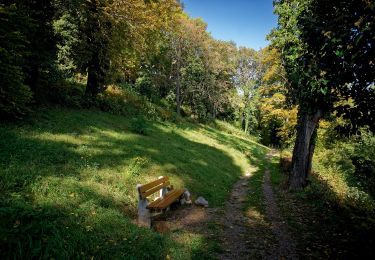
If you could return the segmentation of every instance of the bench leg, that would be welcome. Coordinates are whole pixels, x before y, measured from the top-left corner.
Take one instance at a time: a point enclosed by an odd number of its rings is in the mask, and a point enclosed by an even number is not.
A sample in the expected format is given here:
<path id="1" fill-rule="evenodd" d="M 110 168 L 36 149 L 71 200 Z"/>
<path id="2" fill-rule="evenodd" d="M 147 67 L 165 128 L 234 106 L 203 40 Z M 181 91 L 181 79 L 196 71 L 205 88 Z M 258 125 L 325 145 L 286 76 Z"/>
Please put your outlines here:
<path id="1" fill-rule="evenodd" d="M 147 209 L 148 202 L 146 199 L 142 199 L 140 195 L 139 194 L 138 207 L 138 219 L 137 221 L 140 226 L 142 226 L 150 228 L 151 226 L 151 216 L 150 211 L 151 210 Z M 137 184 L 137 191 L 139 191 L 139 187 Z"/>
<path id="2" fill-rule="evenodd" d="M 140 200 L 138 203 L 138 224 L 142 226 L 149 227 L 151 227 L 151 215 L 149 209 L 146 208 L 148 203 L 147 200 Z"/>
<path id="3" fill-rule="evenodd" d="M 160 189 L 159 193 L 159 197 L 162 198 L 167 194 L 168 190 L 165 186 L 164 188 Z M 165 178 L 163 176 L 159 176 L 158 179 Z"/>

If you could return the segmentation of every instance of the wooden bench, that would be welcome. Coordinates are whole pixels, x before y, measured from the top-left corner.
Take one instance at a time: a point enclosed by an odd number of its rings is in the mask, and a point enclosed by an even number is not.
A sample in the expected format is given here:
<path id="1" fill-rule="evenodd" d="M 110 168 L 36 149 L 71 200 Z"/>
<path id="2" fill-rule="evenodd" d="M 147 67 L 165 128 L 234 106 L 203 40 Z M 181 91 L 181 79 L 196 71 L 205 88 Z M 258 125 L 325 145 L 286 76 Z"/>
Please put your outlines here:
<path id="1" fill-rule="evenodd" d="M 138 223 L 141 225 L 151 227 L 151 212 L 162 211 L 166 209 L 174 202 L 180 199 L 185 191 L 185 189 L 173 189 L 173 187 L 170 183 L 169 178 L 161 176 L 156 180 L 152 182 L 143 185 L 137 184 L 137 190 L 139 199 L 138 206 Z M 159 193 L 159 196 L 154 200 L 150 202 L 149 197 L 155 193 Z"/>

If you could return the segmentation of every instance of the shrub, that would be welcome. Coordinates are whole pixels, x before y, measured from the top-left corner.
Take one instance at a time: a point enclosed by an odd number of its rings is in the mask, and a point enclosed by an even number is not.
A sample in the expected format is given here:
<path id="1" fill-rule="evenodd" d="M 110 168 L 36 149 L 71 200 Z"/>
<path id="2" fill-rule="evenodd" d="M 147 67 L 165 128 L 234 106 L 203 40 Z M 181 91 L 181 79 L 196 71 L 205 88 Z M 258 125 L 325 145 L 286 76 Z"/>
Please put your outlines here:
<path id="1" fill-rule="evenodd" d="M 319 181 L 309 188 L 310 192 L 318 194 L 325 201 L 332 205 L 351 208 L 353 211 L 366 212 L 370 212 L 374 210 L 375 206 L 375 201 L 372 199 L 375 194 L 375 159 L 375 139 L 372 133 L 363 131 L 361 136 L 343 137 L 332 137 L 334 132 L 329 129 L 327 130 L 320 129 L 318 133 L 319 137 L 316 151 L 314 155 L 314 170 L 317 174 L 313 177 Z"/>
<path id="2" fill-rule="evenodd" d="M 147 134 L 147 126 L 145 118 L 142 116 L 138 116 L 140 117 L 133 118 L 131 121 L 130 127 L 131 131 L 138 134 L 145 135 Z"/>
<path id="3" fill-rule="evenodd" d="M 162 107 L 150 102 L 147 98 L 136 93 L 128 86 L 120 86 L 110 85 L 104 93 L 102 93 L 98 96 L 96 100 L 96 104 L 101 110 L 115 114 L 129 116 L 133 116 L 144 115 L 146 118 L 156 120 L 171 120 L 173 117 L 173 113 L 167 108 Z"/>
<path id="4" fill-rule="evenodd" d="M 130 176 L 139 176 L 141 173 L 142 168 L 144 168 L 146 164 L 150 161 L 146 158 L 140 157 L 136 157 L 132 159 L 131 159 L 130 163 L 128 167 L 127 172 Z"/>
<path id="5" fill-rule="evenodd" d="M 53 103 L 56 104 L 69 107 L 80 108 L 83 106 L 84 102 L 83 103 L 84 97 L 85 87 L 83 84 L 79 84 L 74 82 L 63 81 L 59 81 L 50 88 L 48 96 L 48 100 Z"/>
<path id="6" fill-rule="evenodd" d="M 118 115 L 135 116 L 144 112 L 145 105 L 141 97 L 140 97 L 135 93 L 131 90 L 124 87 L 114 86 L 116 85 L 112 85 L 107 88 L 105 92 L 101 93 L 96 99 L 96 105 L 103 111 Z"/>

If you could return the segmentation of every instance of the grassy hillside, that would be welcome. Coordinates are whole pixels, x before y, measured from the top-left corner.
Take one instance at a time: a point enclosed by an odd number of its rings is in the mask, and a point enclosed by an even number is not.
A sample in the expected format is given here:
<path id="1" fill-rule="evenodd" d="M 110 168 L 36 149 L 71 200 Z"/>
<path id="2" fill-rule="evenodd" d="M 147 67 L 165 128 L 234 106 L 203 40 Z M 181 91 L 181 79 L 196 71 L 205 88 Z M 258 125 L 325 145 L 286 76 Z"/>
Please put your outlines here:
<path id="1" fill-rule="evenodd" d="M 177 258 L 206 257 L 212 248 L 211 244 L 198 234 L 191 234 L 182 230 L 168 235 L 158 234 L 150 230 L 137 227 L 133 222 L 136 215 L 136 184 L 149 182 L 161 175 L 169 176 L 175 187 L 187 187 L 195 197 L 201 195 L 208 199 L 210 206 L 222 206 L 233 183 L 245 172 L 256 170 L 256 162 L 266 153 L 266 148 L 242 136 L 224 123 L 220 123 L 216 128 L 185 123 L 177 124 L 154 122 L 137 123 L 138 121 L 97 111 L 82 110 L 50 109 L 40 110 L 34 119 L 21 125 L 4 125 L 0 127 L 0 246 L 1 258 L 23 258 L 27 257 L 56 258 L 103 258 L 109 255 L 113 258 L 138 259 L 142 258 L 163 259 L 168 255 Z M 140 128 L 146 131 L 146 135 L 137 134 Z"/>

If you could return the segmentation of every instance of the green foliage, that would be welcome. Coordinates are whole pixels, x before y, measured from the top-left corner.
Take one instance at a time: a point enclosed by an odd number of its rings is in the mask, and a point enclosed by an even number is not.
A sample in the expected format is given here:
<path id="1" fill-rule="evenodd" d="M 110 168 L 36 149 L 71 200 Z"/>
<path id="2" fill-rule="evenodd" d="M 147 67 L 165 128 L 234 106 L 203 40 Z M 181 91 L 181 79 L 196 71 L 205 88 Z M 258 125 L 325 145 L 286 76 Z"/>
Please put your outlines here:
<path id="1" fill-rule="evenodd" d="M 258 91 L 260 80 L 261 75 L 260 74 L 259 53 L 251 49 L 244 48 L 240 48 L 236 54 L 236 61 L 234 79 L 234 83 L 236 87 L 239 97 L 240 104 L 237 104 L 238 110 L 238 118 L 245 133 L 255 134 L 256 129 L 258 129 L 259 119 L 258 109 L 259 103 L 259 96 Z"/>
<path id="2" fill-rule="evenodd" d="M 24 30 L 24 35 L 28 41 L 27 50 L 29 54 L 28 59 L 24 62 L 25 82 L 31 89 L 34 95 L 34 99 L 39 103 L 47 101 L 49 87 L 61 78 L 60 73 L 57 68 L 56 57 L 56 39 L 54 35 L 52 24 L 55 12 L 51 1 L 16 1 L 20 9 L 20 13 L 29 19 L 26 25 L 22 30 Z"/>
<path id="3" fill-rule="evenodd" d="M 109 112 L 113 114 L 119 115 L 130 116 L 142 116 L 150 119 L 159 120 L 163 120 L 163 121 L 172 119 L 173 115 L 169 108 L 165 108 L 164 104 L 159 105 L 151 102 L 145 97 L 140 95 L 131 89 L 130 85 L 126 85 L 118 86 L 112 85 L 107 88 L 105 92 L 100 94 L 96 98 L 92 99 L 92 102 L 88 105 L 100 108 L 103 111 Z"/>
<path id="4" fill-rule="evenodd" d="M 78 17 L 74 13 L 64 12 L 62 15 L 53 21 L 53 26 L 54 32 L 57 38 L 57 60 L 59 69 L 65 78 L 73 78 L 74 74 L 81 69 L 82 71 L 82 64 L 86 59 L 87 51 L 83 48 L 84 46 L 80 37 L 79 30 L 78 22 L 77 21 Z M 78 58 L 78 53 L 80 54 Z"/>
<path id="5" fill-rule="evenodd" d="M 315 159 L 314 157 L 315 169 L 319 177 L 332 187 L 332 191 L 325 196 L 326 200 L 339 205 L 353 208 L 355 210 L 363 212 L 370 212 L 375 210 L 375 201 L 373 201 L 375 180 L 375 167 L 372 155 L 375 146 L 373 134 L 364 130 L 363 136 L 354 136 L 350 138 L 338 139 L 334 140 L 330 139 L 329 143 L 325 143 L 326 138 L 324 138 L 324 134 L 330 134 L 329 130 L 321 130 L 319 134 L 321 140 L 318 144 Z M 322 190 L 320 193 L 325 194 L 326 191 Z"/>
<path id="6" fill-rule="evenodd" d="M 29 87 L 25 85 L 24 62 L 29 54 L 27 48 L 28 42 L 21 29 L 28 21 L 28 19 L 20 14 L 17 5 L 12 5 L 6 6 L 0 3 L 0 118 L 18 118 L 23 117 L 29 111 L 29 107 L 32 97 L 32 93 Z"/>
<path id="7" fill-rule="evenodd" d="M 320 82 L 320 90 L 326 104 L 338 100 L 343 100 L 347 102 L 341 102 L 334 107 L 339 116 L 343 116 L 350 125 L 345 132 L 356 131 L 359 127 L 368 125 L 374 133 L 375 109 L 374 105 L 375 97 L 375 91 L 373 87 L 375 66 L 373 59 L 375 52 L 373 46 L 375 42 L 375 31 L 373 19 L 375 8 L 375 3 L 371 1 L 337 0 L 327 2 L 320 0 L 312 0 L 298 22 L 301 29 L 301 38 L 306 46 L 305 63 L 317 67 L 308 71 L 312 73 L 311 77 Z"/>
<path id="8" fill-rule="evenodd" d="M 63 106 L 76 108 L 80 108 L 84 106 L 85 102 L 84 94 L 85 90 L 85 86 L 74 81 L 68 81 L 62 80 L 57 82 L 51 86 L 47 97 L 49 102 Z"/>
<path id="9" fill-rule="evenodd" d="M 275 47 L 282 51 L 282 57 L 287 76 L 290 83 L 287 87 L 289 96 L 300 108 L 312 113 L 319 109 L 325 112 L 338 111 L 340 115 L 344 115 L 356 130 L 360 125 L 374 125 L 372 113 L 374 100 L 373 77 L 374 65 L 371 60 L 374 55 L 373 51 L 374 36 L 373 21 L 369 22 L 374 12 L 374 3 L 363 1 L 348 0 L 344 1 L 334 0 L 326 4 L 324 0 L 316 0 L 302 1 L 295 0 L 291 1 L 276 1 L 275 10 L 279 17 L 279 26 L 269 36 Z M 350 101 L 352 106 L 345 102 L 334 106 L 334 103 L 341 100 Z"/>
<path id="10" fill-rule="evenodd" d="M 0 102 L 2 117 L 16 118 L 24 116 L 29 109 L 32 98 L 38 102 L 44 101 L 48 95 L 48 87 L 60 78 L 60 74 L 57 70 L 55 60 L 55 39 L 53 35 L 53 31 L 50 25 L 54 14 L 50 1 L 4 1 L 0 6 L 1 39 L 0 48 L 0 62 L 1 87 Z"/>

